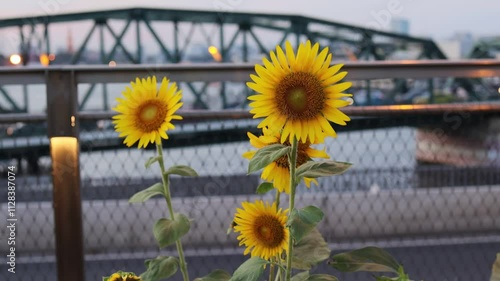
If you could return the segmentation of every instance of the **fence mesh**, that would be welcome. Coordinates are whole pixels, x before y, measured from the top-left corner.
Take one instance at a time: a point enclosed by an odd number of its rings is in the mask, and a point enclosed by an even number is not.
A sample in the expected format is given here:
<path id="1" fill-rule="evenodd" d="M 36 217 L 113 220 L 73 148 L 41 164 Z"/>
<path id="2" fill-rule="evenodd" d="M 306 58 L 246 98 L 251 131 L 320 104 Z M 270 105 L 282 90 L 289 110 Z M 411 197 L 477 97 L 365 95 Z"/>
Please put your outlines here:
<path id="1" fill-rule="evenodd" d="M 451 112 L 437 116 L 396 116 L 388 118 L 354 118 L 351 126 L 338 128 L 338 137 L 327 141 L 324 147 L 334 160 L 351 162 L 355 166 L 343 175 L 319 180 L 319 185 L 308 189 L 304 186 L 299 187 L 297 203 L 301 206 L 313 204 L 325 210 L 325 218 L 318 227 L 335 253 L 367 245 L 384 247 L 400 261 L 414 280 L 488 280 L 496 253 L 500 251 L 500 129 L 498 116 Z M 159 250 L 151 233 L 155 220 L 168 215 L 164 200 L 152 199 L 143 204 L 128 204 L 128 198 L 136 192 L 160 181 L 159 170 L 155 165 L 146 170 L 143 163 L 156 152 L 152 149 L 124 148 L 108 120 L 99 120 L 80 127 L 80 159 L 86 280 L 97 280 L 118 270 L 144 272 L 143 260 L 161 255 L 175 255 L 175 246 Z M 236 208 L 242 201 L 258 199 L 255 189 L 260 181 L 259 174 L 246 175 L 248 161 L 240 155 L 251 149 L 246 136 L 247 130 L 257 134 L 255 120 L 236 120 L 215 119 L 179 124 L 169 140 L 164 142 L 166 165 L 191 165 L 200 174 L 198 178 L 171 177 L 174 209 L 184 213 L 194 220 L 190 232 L 183 238 L 188 260 L 191 278 L 203 276 L 217 267 L 232 272 L 245 260 L 234 234 L 225 235 Z M 7 166 L 16 165 L 16 194 L 18 223 L 16 245 L 18 260 L 15 277 L 7 272 L 7 264 L 1 264 L 0 280 L 56 280 L 55 247 L 48 138 L 36 130 L 45 124 L 28 123 L 4 125 L 0 142 L 2 183 L 6 180 Z M 365 280 L 368 274 L 341 274 L 323 263 L 313 269 L 335 275 L 342 280 Z M 7 190 L 2 188 L 1 213 L 7 213 Z M 1 242 L 2 253 L 7 252 L 7 243 Z M 6 227 L 1 227 L 2 238 L 7 236 Z M 180 280 L 179 272 L 173 280 Z"/>

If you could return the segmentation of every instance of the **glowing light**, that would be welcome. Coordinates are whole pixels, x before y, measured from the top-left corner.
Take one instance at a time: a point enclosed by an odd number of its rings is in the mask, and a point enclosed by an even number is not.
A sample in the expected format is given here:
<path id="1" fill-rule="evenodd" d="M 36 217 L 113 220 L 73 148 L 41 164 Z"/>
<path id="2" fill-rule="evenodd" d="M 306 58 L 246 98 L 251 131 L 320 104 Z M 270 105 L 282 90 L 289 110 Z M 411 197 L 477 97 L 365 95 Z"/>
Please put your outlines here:
<path id="1" fill-rule="evenodd" d="M 108 64 L 109 67 L 114 67 L 118 64 L 114 61 L 110 61 Z"/>
<path id="2" fill-rule="evenodd" d="M 75 127 L 76 123 L 75 122 L 75 116 L 71 116 L 70 121 L 71 119 L 71 126 L 74 127 Z"/>
<path id="3" fill-rule="evenodd" d="M 213 46 L 211 46 L 208 48 L 208 52 L 212 55 L 214 55 L 218 53 L 218 51 L 217 47 Z"/>
<path id="4" fill-rule="evenodd" d="M 48 55 L 46 54 L 41 54 L 39 58 L 40 60 L 41 65 L 46 66 L 48 66 L 50 63 L 50 59 Z"/>
<path id="5" fill-rule="evenodd" d="M 16 65 L 20 64 L 22 61 L 22 59 L 20 55 L 18 54 L 14 54 L 10 56 L 10 60 L 9 58 L 11 64 Z"/>
<path id="6" fill-rule="evenodd" d="M 54 61 L 56 57 L 56 55 L 54 54 L 49 54 L 49 56 L 48 56 L 50 61 Z"/>
<path id="7" fill-rule="evenodd" d="M 498 92 L 500 93 L 500 88 L 498 88 Z"/>
<path id="8" fill-rule="evenodd" d="M 211 45 L 208 49 L 208 51 L 212 56 L 214 60 L 219 62 L 222 61 L 222 57 L 217 48 L 218 47 L 212 46 Z"/>

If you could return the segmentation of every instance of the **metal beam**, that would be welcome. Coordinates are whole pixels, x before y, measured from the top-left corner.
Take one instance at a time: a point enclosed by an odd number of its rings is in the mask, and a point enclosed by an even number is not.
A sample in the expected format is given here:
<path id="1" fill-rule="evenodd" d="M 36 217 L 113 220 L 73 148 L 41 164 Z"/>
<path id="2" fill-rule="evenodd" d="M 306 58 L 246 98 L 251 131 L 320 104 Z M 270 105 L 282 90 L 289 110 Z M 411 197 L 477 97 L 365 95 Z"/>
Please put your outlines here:
<path id="1" fill-rule="evenodd" d="M 45 68 L 22 68 L 0 67 L 0 85 L 32 84 L 43 83 L 43 78 L 47 72 L 54 71 L 74 72 L 78 83 L 99 83 L 103 82 L 114 83 L 124 83 L 129 82 L 137 77 L 150 75 L 150 69 L 155 69 L 158 76 L 168 76 L 173 80 L 180 82 L 211 82 L 215 81 L 248 82 L 250 74 L 254 73 L 254 64 L 249 63 L 241 64 L 183 64 L 143 65 L 121 65 L 111 68 L 107 66 L 89 65 L 53 66 Z M 421 61 L 416 60 L 412 61 L 388 61 L 366 62 L 346 62 L 343 69 L 349 72 L 348 79 L 352 80 L 410 78 L 453 77 L 474 78 L 495 77 L 500 76 L 500 60 L 467 60 L 461 61 L 427 60 Z"/>

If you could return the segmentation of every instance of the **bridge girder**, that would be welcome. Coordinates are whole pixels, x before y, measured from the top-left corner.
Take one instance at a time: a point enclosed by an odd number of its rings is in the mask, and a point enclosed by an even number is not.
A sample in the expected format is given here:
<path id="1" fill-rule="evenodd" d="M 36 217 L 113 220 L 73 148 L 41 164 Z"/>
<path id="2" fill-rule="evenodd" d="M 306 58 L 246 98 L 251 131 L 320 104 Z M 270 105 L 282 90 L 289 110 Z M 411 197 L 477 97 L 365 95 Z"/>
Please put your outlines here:
<path id="1" fill-rule="evenodd" d="M 0 28 L 19 27 L 21 40 L 18 53 L 23 54 L 24 63 L 28 63 L 33 41 L 37 41 L 38 53 L 51 54 L 50 33 L 50 25 L 70 22 L 91 21 L 92 25 L 81 43 L 70 56 L 68 64 L 80 64 L 91 41 L 99 45 L 99 57 L 94 63 L 107 64 L 111 61 L 120 59 L 124 63 L 140 64 L 145 62 L 143 40 L 144 36 L 150 36 L 163 57 L 160 63 L 179 63 L 191 60 L 186 56 L 186 52 L 192 45 L 194 31 L 199 31 L 207 46 L 216 46 L 222 63 L 231 61 L 230 55 L 237 52 L 244 62 L 252 61 L 251 50 L 265 56 L 269 56 L 269 50 L 289 40 L 295 46 L 305 39 L 310 39 L 330 47 L 337 59 L 362 60 L 388 60 L 397 51 L 412 46 L 420 50 L 420 56 L 410 59 L 445 59 L 444 55 L 432 40 L 360 27 L 327 20 L 295 15 L 238 13 L 229 12 L 182 10 L 138 8 L 87 12 L 0 20 Z M 186 86 L 193 92 L 197 107 L 208 108 L 201 98 L 208 85 L 202 85 L 198 88 L 190 83 Z M 86 103 L 95 91 L 97 85 L 90 85 L 80 104 L 80 110 L 85 109 Z M 224 107 L 230 106 L 226 99 L 223 84 L 220 92 Z M 15 111 L 22 111 L 22 107 L 12 103 L 6 106 Z M 127 44 L 123 41 L 126 36 L 135 38 L 134 44 Z M 102 84 L 103 100 L 107 99 L 107 86 Z M 276 39 L 270 39 L 261 33 L 276 33 Z M 169 24 L 168 29 L 159 29 L 155 24 Z M 167 33 L 173 38 L 169 40 L 164 39 Z M 5 90 L 0 89 L 1 95 L 8 95 Z M 212 28 L 211 32 L 206 30 L 207 25 Z M 105 102 L 103 109 L 110 108 Z"/>

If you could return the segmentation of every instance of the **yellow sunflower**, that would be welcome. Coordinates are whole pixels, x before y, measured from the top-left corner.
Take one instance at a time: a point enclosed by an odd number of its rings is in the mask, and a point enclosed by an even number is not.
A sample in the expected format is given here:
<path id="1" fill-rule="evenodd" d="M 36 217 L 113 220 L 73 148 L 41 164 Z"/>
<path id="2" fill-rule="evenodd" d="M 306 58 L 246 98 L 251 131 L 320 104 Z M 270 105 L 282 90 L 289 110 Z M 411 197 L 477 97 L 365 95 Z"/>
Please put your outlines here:
<path id="1" fill-rule="evenodd" d="M 174 114 L 183 104 L 181 101 L 182 94 L 175 83 L 170 83 L 168 79 L 164 78 L 158 91 L 157 88 L 157 81 L 155 76 L 140 80 L 138 77 L 135 82 L 131 82 L 131 88 L 127 87 L 123 93 L 124 98 L 117 98 L 118 105 L 112 109 L 120 113 L 112 117 L 115 125 L 115 130 L 120 133 L 119 137 L 125 137 L 124 142 L 128 147 L 139 141 L 138 148 L 145 147 L 150 143 L 160 144 L 162 139 L 168 139 L 167 130 L 175 128 L 171 121 L 174 120 L 182 120 L 181 116 Z"/>
<path id="2" fill-rule="evenodd" d="M 106 280 L 109 281 L 141 281 L 142 279 L 134 274 L 132 273 L 128 273 L 118 272 L 113 274 Z"/>
<path id="3" fill-rule="evenodd" d="M 240 246 L 245 244 L 246 248 L 244 254 L 251 253 L 252 257 L 257 256 L 267 260 L 280 254 L 284 251 L 288 251 L 289 230 L 286 226 L 287 218 L 286 214 L 287 210 L 283 211 L 282 209 L 277 210 L 275 202 L 271 205 L 267 202 L 265 203 L 261 200 L 252 203 L 248 202 L 242 202 L 242 208 L 238 208 L 234 220 L 235 225 L 233 230 L 240 233 L 237 239 L 240 240 Z"/>
<path id="4" fill-rule="evenodd" d="M 290 193 L 290 173 L 288 157 L 289 156 L 285 155 L 264 168 L 261 177 L 264 181 L 272 182 L 275 188 L 282 192 Z M 309 142 L 304 143 L 302 142 L 298 142 L 297 159 L 297 167 L 298 167 L 313 158 L 329 158 L 328 154 L 324 151 L 312 148 Z M 250 139 L 250 143 L 256 148 L 259 149 L 269 145 L 279 143 L 281 137 L 279 133 L 275 132 L 264 126 L 262 136 L 257 137 L 251 133 L 246 133 Z M 316 180 L 312 178 L 304 178 L 304 181 L 308 189 L 312 183 L 318 184 Z M 244 158 L 251 159 L 257 151 L 250 151 L 243 154 Z M 285 145 L 292 146 L 289 142 L 285 141 Z"/>
<path id="5" fill-rule="evenodd" d="M 254 118 L 265 118 L 259 125 L 259 129 L 266 126 L 275 131 L 283 130 L 280 142 L 284 143 L 286 139 L 291 143 L 295 137 L 303 142 L 308 141 L 312 143 L 323 142 L 325 136 L 335 137 L 336 134 L 329 121 L 343 126 L 351 119 L 338 109 L 347 106 L 350 102 L 342 99 L 353 95 L 344 93 L 353 83 L 347 82 L 338 83 L 346 76 L 348 72 L 339 72 L 342 66 L 341 64 L 330 66 L 332 56 L 325 47 L 320 53 L 318 42 L 312 46 L 310 41 L 300 44 L 296 56 L 290 42 L 286 41 L 286 54 L 279 45 L 276 49 L 276 54 L 273 50 L 270 54 L 271 62 L 264 57 L 263 62 L 264 66 L 260 65 L 255 66 L 256 75 L 251 75 L 252 82 L 248 82 L 247 86 L 258 93 L 249 97 L 251 110 Z"/>

